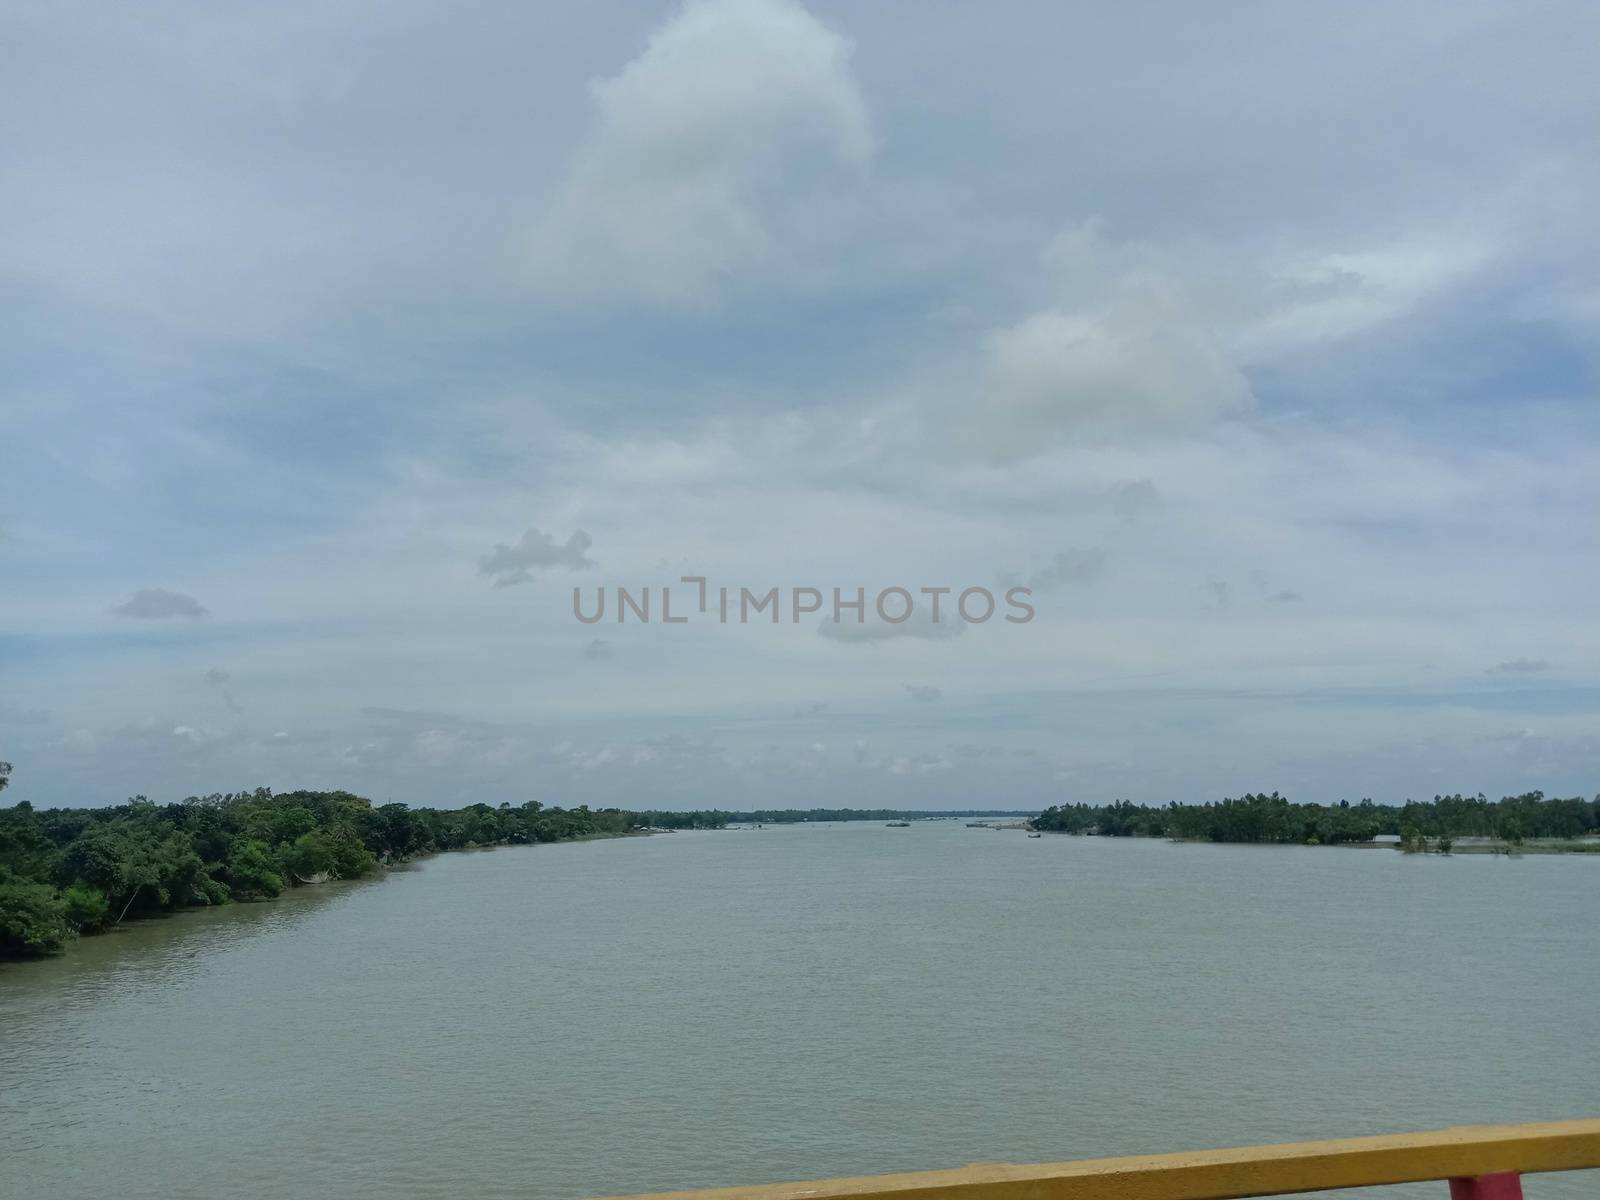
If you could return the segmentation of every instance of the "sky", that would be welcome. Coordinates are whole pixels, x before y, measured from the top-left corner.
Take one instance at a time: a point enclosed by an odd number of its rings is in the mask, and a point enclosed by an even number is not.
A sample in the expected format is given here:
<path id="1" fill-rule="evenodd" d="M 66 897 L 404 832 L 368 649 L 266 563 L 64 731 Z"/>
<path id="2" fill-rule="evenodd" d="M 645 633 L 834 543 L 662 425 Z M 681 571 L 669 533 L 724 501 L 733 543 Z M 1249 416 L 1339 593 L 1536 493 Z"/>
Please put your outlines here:
<path id="1" fill-rule="evenodd" d="M 6 801 L 78 806 L 253 788 L 345 788 L 383 802 L 713 807 L 1033 808 L 1066 801 L 1199 801 L 1275 789 L 1297 800 L 1600 792 L 1600 418 L 1595 401 L 1600 329 L 1599 7 L 1585 3 L 856 4 L 762 0 L 531 5 L 504 2 L 44 5 L 0 3 L 0 757 L 16 765 Z M 716 588 L 780 589 L 781 619 L 716 620 Z M 975 587 L 1000 600 L 992 620 L 949 619 L 952 599 Z M 616 588 L 654 594 L 653 621 L 616 620 Z M 901 624 L 873 611 L 883 588 L 906 588 L 919 607 Z M 868 598 L 863 620 L 830 610 L 832 589 Z M 1026 587 L 1032 620 L 1005 621 L 1010 587 Z M 793 617 L 793 588 L 816 588 L 825 607 Z M 937 623 L 922 602 L 951 587 Z"/>

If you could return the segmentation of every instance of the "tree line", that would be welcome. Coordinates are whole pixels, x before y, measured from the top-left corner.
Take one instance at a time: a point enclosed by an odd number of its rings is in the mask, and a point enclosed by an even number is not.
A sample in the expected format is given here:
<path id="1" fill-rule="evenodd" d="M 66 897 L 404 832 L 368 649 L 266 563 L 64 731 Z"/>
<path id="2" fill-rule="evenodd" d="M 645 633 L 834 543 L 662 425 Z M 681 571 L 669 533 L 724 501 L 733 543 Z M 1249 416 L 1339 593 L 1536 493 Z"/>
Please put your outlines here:
<path id="1" fill-rule="evenodd" d="M 1327 805 L 1294 803 L 1278 794 L 1252 794 L 1200 804 L 1172 803 L 1163 807 L 1140 806 L 1123 799 L 1107 805 L 1072 804 L 1049 807 L 1031 822 L 1039 830 L 1109 836 L 1143 836 L 1240 843 L 1334 844 L 1368 842 L 1383 834 L 1398 836 L 1406 848 L 1421 848 L 1430 840 L 1446 846 L 1456 837 L 1496 838 L 1515 845 L 1529 838 L 1569 839 L 1600 831 L 1600 800 L 1546 798 L 1540 791 L 1489 801 L 1485 796 L 1437 795 L 1430 801 L 1407 801 L 1402 805 L 1375 804 L 1371 799 Z"/>
<path id="2" fill-rule="evenodd" d="M 841 809 L 656 812 L 479 803 L 455 811 L 382 804 L 342 791 L 298 791 L 279 794 L 260 788 L 247 792 L 213 794 L 158 806 L 141 795 L 111 808 L 36 810 L 25 801 L 0 811 L 0 958 L 50 953 L 80 934 L 96 934 L 125 920 L 185 908 L 275 897 L 289 887 L 332 879 L 358 879 L 379 865 L 444 850 L 619 835 L 638 830 L 717 829 L 733 824 L 907 820 L 935 813 L 882 809 Z M 1517 845 L 1526 838 L 1574 838 L 1600 830 L 1600 799 L 1547 799 L 1538 791 L 1491 801 L 1483 796 L 1435 796 L 1432 802 L 1296 804 L 1274 792 L 1201 804 L 1137 805 L 1123 799 L 1107 805 L 1067 804 L 1048 807 L 1030 822 L 1035 829 L 1070 833 L 1255 843 L 1332 844 L 1367 842 L 1383 834 L 1397 835 L 1405 849 L 1447 849 L 1454 837 L 1489 837 Z M 937 816 L 990 817 L 1024 815 L 1013 811 L 962 810 Z M 10 765 L 0 761 L 0 792 L 9 783 Z"/>
<path id="3" fill-rule="evenodd" d="M 907 820 L 931 818 L 980 817 L 991 818 L 1028 816 L 1030 810 L 915 810 L 824 808 L 809 809 L 757 810 L 705 810 L 690 812 L 650 812 L 639 815 L 661 829 L 707 829 L 722 828 L 729 824 L 777 824 Z"/>
<path id="4" fill-rule="evenodd" d="M 265 788 L 247 792 L 215 794 L 160 806 L 140 796 L 113 808 L 36 810 L 25 801 L 0 811 L 0 957 L 32 956 L 57 950 L 76 935 L 99 933 L 125 920 L 178 909 L 276 897 L 288 886 L 365 876 L 382 861 L 398 861 L 437 851 L 504 844 L 546 842 L 619 835 L 649 823 L 649 818 L 615 809 L 547 808 L 535 800 L 518 806 L 477 804 L 459 810 L 413 809 L 404 804 L 373 805 L 369 800 L 344 791 L 300 791 L 276 794 Z M 10 770 L 0 763 L 0 789 Z"/>

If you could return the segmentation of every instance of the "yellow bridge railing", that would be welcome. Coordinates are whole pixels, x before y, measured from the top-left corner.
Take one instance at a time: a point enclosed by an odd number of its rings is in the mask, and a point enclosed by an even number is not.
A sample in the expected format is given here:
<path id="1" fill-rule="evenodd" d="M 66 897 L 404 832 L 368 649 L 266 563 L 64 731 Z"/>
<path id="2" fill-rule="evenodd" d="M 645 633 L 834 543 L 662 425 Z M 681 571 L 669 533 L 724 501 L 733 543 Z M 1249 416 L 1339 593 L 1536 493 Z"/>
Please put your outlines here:
<path id="1" fill-rule="evenodd" d="M 958 1169 L 666 1193 L 617 1200 L 1226 1200 L 1435 1180 L 1449 1180 L 1451 1200 L 1521 1200 L 1520 1175 L 1600 1167 L 1600 1118 L 1542 1124 L 1462 1127 L 1429 1132 L 1182 1153 L 1027 1165 L 975 1164 Z"/>

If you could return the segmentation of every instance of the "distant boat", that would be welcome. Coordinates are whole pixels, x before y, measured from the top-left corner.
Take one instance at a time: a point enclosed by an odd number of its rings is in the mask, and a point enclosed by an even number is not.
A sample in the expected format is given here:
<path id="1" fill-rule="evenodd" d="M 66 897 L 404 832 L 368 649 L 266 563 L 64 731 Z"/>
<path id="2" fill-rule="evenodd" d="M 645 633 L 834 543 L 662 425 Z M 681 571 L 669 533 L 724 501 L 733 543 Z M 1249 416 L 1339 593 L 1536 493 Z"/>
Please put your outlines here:
<path id="1" fill-rule="evenodd" d="M 910 827 L 910 821 L 892 821 L 885 824 L 887 828 L 906 828 Z"/>
<path id="2" fill-rule="evenodd" d="M 978 821 L 967 822 L 965 827 L 972 828 L 988 828 L 989 826 L 988 822 Z"/>
<path id="3" fill-rule="evenodd" d="M 1036 832 L 1032 832 L 1027 835 L 1030 838 L 1041 838 L 1043 833 Z"/>

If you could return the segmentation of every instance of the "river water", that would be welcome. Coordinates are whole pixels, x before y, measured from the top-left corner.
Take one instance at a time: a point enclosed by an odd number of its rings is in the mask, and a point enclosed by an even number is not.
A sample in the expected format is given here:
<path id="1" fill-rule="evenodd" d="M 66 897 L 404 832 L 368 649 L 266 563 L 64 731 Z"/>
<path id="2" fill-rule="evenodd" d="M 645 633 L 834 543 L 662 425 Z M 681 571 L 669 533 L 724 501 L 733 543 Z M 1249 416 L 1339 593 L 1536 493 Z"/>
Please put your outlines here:
<path id="1" fill-rule="evenodd" d="M 736 830 L 442 855 L 371 881 L 298 890 L 277 902 L 180 915 L 81 943 L 54 961 L 0 966 L 0 1194 L 21 1198 L 269 1196 L 552 1198 L 961 1165 L 971 1161 L 1033 1161 L 1600 1115 L 1600 857 L 1409 857 L 1387 850 L 1208 846 L 996 832 L 944 821 L 895 830 L 874 824 Z M 1600 1195 L 1600 1173 L 1529 1178 L 1530 1198 Z M 1438 1184 L 1348 1194 L 1443 1198 Z"/>

